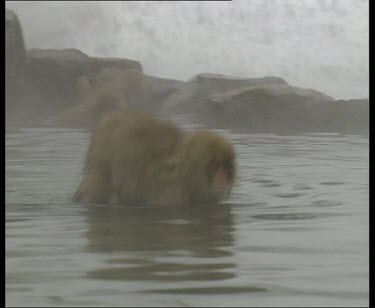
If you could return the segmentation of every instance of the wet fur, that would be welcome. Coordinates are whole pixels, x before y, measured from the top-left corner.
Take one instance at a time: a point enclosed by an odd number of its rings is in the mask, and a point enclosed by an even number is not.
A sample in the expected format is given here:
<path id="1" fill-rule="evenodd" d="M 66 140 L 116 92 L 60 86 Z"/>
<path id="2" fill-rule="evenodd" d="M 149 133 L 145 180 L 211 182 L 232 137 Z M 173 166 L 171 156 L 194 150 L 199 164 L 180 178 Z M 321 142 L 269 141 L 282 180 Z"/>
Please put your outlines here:
<path id="1" fill-rule="evenodd" d="M 95 128 L 87 155 L 86 164 L 84 170 L 84 177 L 74 196 L 74 200 L 80 202 L 109 203 L 113 194 L 117 196 L 119 203 L 174 205 L 182 205 L 202 203 L 219 203 L 229 192 L 216 192 L 210 185 L 209 165 L 213 162 L 227 161 L 230 165 L 230 182 L 233 182 L 235 170 L 234 162 L 235 154 L 232 144 L 220 136 L 212 132 L 204 130 L 190 133 L 185 132 L 171 123 L 155 119 L 143 113 L 137 112 L 121 111 L 110 114 Z"/>

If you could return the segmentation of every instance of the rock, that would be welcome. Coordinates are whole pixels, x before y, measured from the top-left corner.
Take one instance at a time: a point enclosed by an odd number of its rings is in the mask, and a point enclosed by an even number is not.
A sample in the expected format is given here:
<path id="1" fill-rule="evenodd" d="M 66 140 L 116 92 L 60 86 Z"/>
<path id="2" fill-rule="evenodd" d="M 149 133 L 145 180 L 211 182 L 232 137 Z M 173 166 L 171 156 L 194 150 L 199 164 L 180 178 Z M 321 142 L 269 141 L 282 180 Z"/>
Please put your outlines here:
<path id="1" fill-rule="evenodd" d="M 72 49 L 62 50 L 47 50 L 33 49 L 28 52 L 29 62 L 29 89 L 32 94 L 33 101 L 32 104 L 39 113 L 43 115 L 52 114 L 62 110 L 66 107 L 66 102 L 73 101 L 75 97 L 79 96 L 77 86 L 77 82 L 82 76 L 86 76 L 89 82 L 92 82 L 97 74 L 105 67 L 111 67 L 125 70 L 128 69 L 136 69 L 142 71 L 142 67 L 139 62 L 132 60 L 125 59 L 105 58 L 90 57 L 80 51 Z"/>
<path id="2" fill-rule="evenodd" d="M 193 77 L 191 80 L 194 83 L 200 84 L 204 87 L 211 87 L 219 89 L 220 88 L 224 90 L 228 88 L 234 88 L 250 86 L 256 85 L 273 84 L 288 84 L 282 78 L 278 77 L 270 76 L 259 78 L 246 78 L 235 76 L 229 76 L 220 74 L 202 73 Z"/>
<path id="3" fill-rule="evenodd" d="M 338 100 L 330 102 L 312 102 L 298 105 L 285 109 L 280 116 L 285 122 L 289 120 L 290 129 L 309 132 L 333 132 L 345 134 L 355 134 L 368 135 L 369 131 L 369 99 L 362 99 L 360 100 Z"/>
<path id="4" fill-rule="evenodd" d="M 16 14 L 10 10 L 6 9 L 6 69 L 6 80 L 12 82 L 20 78 L 23 78 L 26 67 L 26 53 L 22 30 L 20 23 Z"/>
<path id="5" fill-rule="evenodd" d="M 140 109 L 151 113 L 155 113 L 159 111 L 163 103 L 170 97 L 177 92 L 182 90 L 185 85 L 185 82 L 178 80 L 168 79 L 162 78 L 146 75 L 144 75 L 144 99 L 141 104 Z"/>
<path id="6" fill-rule="evenodd" d="M 28 57 L 35 59 L 48 59 L 64 61 L 71 62 L 81 63 L 85 62 L 89 62 L 90 58 L 89 56 L 80 51 L 76 49 L 63 49 L 65 50 L 48 49 L 44 50 L 35 48 L 28 51 Z"/>
<path id="7" fill-rule="evenodd" d="M 219 75 L 201 74 L 191 79 L 185 86 L 172 96 L 163 104 L 164 112 L 168 114 L 183 114 L 192 115 L 200 120 L 205 125 L 212 128 L 221 128 L 260 133 L 289 133 L 312 132 L 330 132 L 368 134 L 368 100 L 336 101 L 323 93 L 314 90 L 290 86 L 282 78 L 268 77 L 256 79 L 243 79 Z"/>
<path id="8" fill-rule="evenodd" d="M 181 112 L 200 112 L 201 104 L 201 100 L 204 99 L 213 94 L 225 92 L 225 91 L 239 89 L 251 86 L 271 85 L 275 84 L 286 85 L 286 82 L 281 78 L 271 76 L 262 78 L 244 78 L 221 75 L 213 74 L 203 73 L 195 76 L 188 82 L 184 85 L 185 86 L 169 98 L 163 105 L 163 110 L 168 113 Z"/>
<path id="9" fill-rule="evenodd" d="M 284 84 L 270 84 L 272 85 L 254 86 L 241 89 L 233 90 L 207 97 L 202 101 L 206 109 L 200 113 L 206 115 L 207 123 L 211 125 L 216 125 L 216 123 L 226 123 L 225 127 L 246 129 L 255 132 L 289 132 L 295 129 L 297 130 L 303 126 L 297 127 L 288 111 L 296 106 L 307 104 L 323 102 L 330 102 L 334 99 L 317 91 L 295 87 Z"/>
<path id="10" fill-rule="evenodd" d="M 25 74 L 27 66 L 27 62 L 25 46 L 21 26 L 18 17 L 13 11 L 6 9 L 6 35 L 5 33 L 6 41 L 6 49 L 5 53 L 6 59 L 6 87 L 5 91 L 6 95 L 6 116 L 7 122 L 11 119 L 14 113 L 22 109 L 25 97 Z"/>
<path id="11" fill-rule="evenodd" d="M 137 102 L 130 106 L 163 116 L 183 114 L 192 116 L 203 124 L 210 127 L 258 132 L 285 133 L 314 132 L 338 132 L 348 134 L 368 134 L 369 120 L 369 99 L 360 100 L 336 101 L 323 93 L 310 89 L 303 89 L 289 85 L 282 78 L 270 76 L 261 78 L 247 78 L 203 73 L 195 76 L 187 82 L 143 75 L 143 97 L 135 95 Z M 142 72 L 142 65 L 137 61 L 125 59 L 91 57 L 76 49 L 54 50 L 33 49 L 26 52 L 20 23 L 14 11 L 6 10 L 6 116 L 7 124 L 13 121 L 24 122 L 37 118 L 44 118 L 58 114 L 63 110 L 61 117 L 72 121 L 79 126 L 80 116 L 87 117 L 87 125 L 92 126 L 103 114 L 125 106 L 117 103 L 119 91 L 108 90 L 101 91 L 99 96 L 93 94 L 96 77 L 104 68 L 125 71 L 131 69 Z M 91 95 L 94 99 L 85 99 Z"/>

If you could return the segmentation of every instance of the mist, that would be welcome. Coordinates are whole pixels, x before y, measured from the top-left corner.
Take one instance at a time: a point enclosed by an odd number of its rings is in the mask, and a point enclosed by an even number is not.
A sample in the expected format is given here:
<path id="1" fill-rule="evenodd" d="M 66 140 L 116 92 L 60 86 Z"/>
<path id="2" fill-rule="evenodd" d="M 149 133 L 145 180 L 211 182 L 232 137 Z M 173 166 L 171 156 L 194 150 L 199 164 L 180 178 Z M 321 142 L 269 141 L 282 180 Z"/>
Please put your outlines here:
<path id="1" fill-rule="evenodd" d="M 369 17 L 368 0 L 321 0 L 317 1 L 301 0 L 235 0 L 230 2 L 152 2 L 90 1 L 80 2 L 48 1 L 6 2 L 6 7 L 13 10 L 19 17 L 22 25 L 26 48 L 59 49 L 76 48 L 92 56 L 126 58 L 140 61 L 145 74 L 166 78 L 186 80 L 199 73 L 206 72 L 253 78 L 265 76 L 276 76 L 284 78 L 288 83 L 296 86 L 318 90 L 336 99 L 369 98 Z"/>
<path id="2" fill-rule="evenodd" d="M 5 113 L 6 145 L 5 149 L 6 307 L 249 307 L 369 307 L 369 0 L 234 0 L 225 1 L 6 1 L 5 30 Z"/>

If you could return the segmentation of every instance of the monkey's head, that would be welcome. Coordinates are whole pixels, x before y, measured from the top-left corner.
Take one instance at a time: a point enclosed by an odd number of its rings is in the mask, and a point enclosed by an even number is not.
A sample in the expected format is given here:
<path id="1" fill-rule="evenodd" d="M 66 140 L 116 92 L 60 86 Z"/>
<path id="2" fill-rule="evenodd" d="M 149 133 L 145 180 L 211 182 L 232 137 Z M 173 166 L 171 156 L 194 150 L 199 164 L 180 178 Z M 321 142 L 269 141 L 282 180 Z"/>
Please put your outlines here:
<path id="1" fill-rule="evenodd" d="M 94 101 L 89 104 L 88 103 L 89 109 L 89 115 L 88 120 L 93 123 L 91 124 L 94 126 L 103 118 L 109 114 L 113 112 L 117 111 L 121 109 L 119 105 L 119 103 L 120 99 L 110 93 L 106 93 L 104 92 L 98 94 Z"/>
<path id="2" fill-rule="evenodd" d="M 193 132 L 187 143 L 187 151 L 185 159 L 186 163 L 186 170 L 189 174 L 187 180 L 191 180 L 191 196 L 194 203 L 200 202 L 217 203 L 229 196 L 235 176 L 236 171 L 235 160 L 235 151 L 233 145 L 227 140 L 217 134 L 205 130 Z"/>

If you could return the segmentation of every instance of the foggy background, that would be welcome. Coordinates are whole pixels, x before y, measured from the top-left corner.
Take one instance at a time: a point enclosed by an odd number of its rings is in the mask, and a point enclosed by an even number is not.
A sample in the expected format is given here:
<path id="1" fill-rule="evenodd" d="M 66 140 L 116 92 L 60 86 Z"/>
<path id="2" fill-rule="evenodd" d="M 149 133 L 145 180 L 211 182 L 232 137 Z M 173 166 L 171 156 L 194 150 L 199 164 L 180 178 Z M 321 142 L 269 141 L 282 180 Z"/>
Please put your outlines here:
<path id="1" fill-rule="evenodd" d="M 36 48 L 51 48 L 55 49 L 76 48 L 91 56 L 127 58 L 140 61 L 146 74 L 160 77 L 186 80 L 198 73 L 207 72 L 254 78 L 272 75 L 284 78 L 291 85 L 315 89 L 338 99 L 369 98 L 369 35 L 368 0 L 235 0 L 231 2 L 112 2 L 48 1 L 6 2 L 6 7 L 15 11 L 21 22 L 27 49 Z"/>

